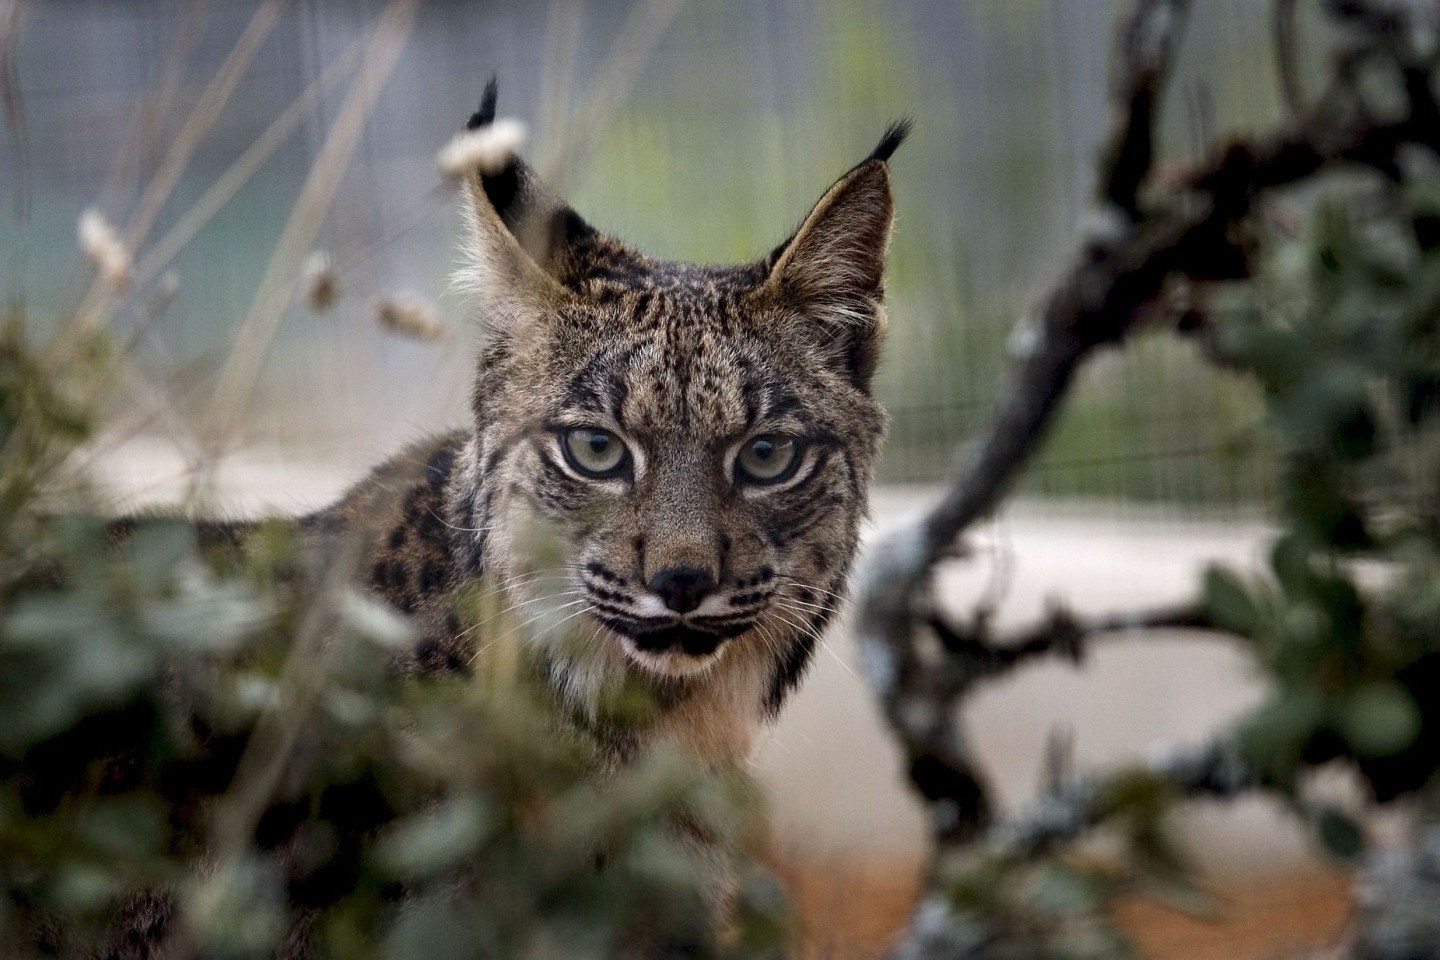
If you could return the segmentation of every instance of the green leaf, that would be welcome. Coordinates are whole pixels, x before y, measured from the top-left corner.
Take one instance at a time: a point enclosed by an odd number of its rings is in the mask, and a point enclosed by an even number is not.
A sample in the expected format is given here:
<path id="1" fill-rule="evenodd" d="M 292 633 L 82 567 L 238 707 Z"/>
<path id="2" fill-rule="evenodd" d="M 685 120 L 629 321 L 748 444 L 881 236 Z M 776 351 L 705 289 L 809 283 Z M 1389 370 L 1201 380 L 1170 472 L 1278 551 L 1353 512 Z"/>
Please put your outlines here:
<path id="1" fill-rule="evenodd" d="M 483 801 L 476 796 L 450 802 L 439 808 L 410 816 L 392 825 L 379 840 L 375 850 L 376 864 L 389 875 L 404 878 L 414 878 L 433 875 L 452 867 L 469 858 L 492 829 L 491 818 Z"/>
<path id="2" fill-rule="evenodd" d="M 1310 559 L 1310 549 L 1295 533 L 1288 533 L 1278 538 L 1271 552 L 1271 567 L 1283 589 L 1290 594 L 1305 594 L 1313 580 L 1314 574 Z"/>
<path id="3" fill-rule="evenodd" d="M 459 903 L 437 898 L 409 906 L 401 915 L 386 939 L 381 956 L 388 960 L 474 960 L 478 957 L 495 956 L 487 951 L 477 950 L 477 942 L 482 942 L 473 919 Z"/>
<path id="4" fill-rule="evenodd" d="M 342 620 L 349 628 L 362 637 L 385 649 L 395 651 L 409 650 L 413 643 L 415 632 L 408 619 L 373 595 L 351 588 L 342 594 L 339 605 L 339 613 Z"/>
<path id="5" fill-rule="evenodd" d="M 1320 811 L 1315 823 L 1316 833 L 1323 847 L 1332 855 L 1343 861 L 1354 861 L 1363 853 L 1365 846 L 1364 836 L 1358 824 L 1345 813 L 1333 807 L 1327 806 Z"/>
<path id="6" fill-rule="evenodd" d="M 1233 572 L 1218 566 L 1210 566 L 1204 574 L 1203 596 L 1210 618 L 1223 629 L 1244 636 L 1253 636 L 1259 621 L 1259 608 L 1240 579 Z"/>
<path id="7" fill-rule="evenodd" d="M 161 808 L 139 797 L 130 797 L 97 804 L 80 825 L 80 834 L 107 856 L 122 860 L 134 860 L 161 852 L 160 846 L 165 834 L 165 816 Z"/>
<path id="8" fill-rule="evenodd" d="M 1272 695 L 1272 699 L 1253 712 L 1240 723 L 1239 742 L 1248 764 L 1265 774 L 1287 781 L 1300 762 L 1306 745 L 1325 723 L 1326 711 L 1322 698 L 1314 690 L 1281 690 Z"/>
<path id="9" fill-rule="evenodd" d="M 1412 372 L 1397 384 L 1400 405 L 1409 424 L 1417 427 L 1440 410 L 1440 375 L 1432 371 L 1420 369 Z"/>
<path id="10" fill-rule="evenodd" d="M 1283 495 L 1286 514 L 1293 525 L 1307 537 L 1340 549 L 1355 550 L 1370 547 L 1373 543 L 1357 505 L 1343 490 L 1333 462 L 1315 457 L 1305 457 L 1294 460 L 1288 467 Z"/>
<path id="11" fill-rule="evenodd" d="M 1339 730 L 1358 756 L 1392 756 L 1402 752 L 1413 744 L 1420 731 L 1421 717 L 1418 707 L 1410 693 L 1396 681 L 1383 681 L 1366 684 L 1353 692 L 1344 700 L 1339 716 Z"/>

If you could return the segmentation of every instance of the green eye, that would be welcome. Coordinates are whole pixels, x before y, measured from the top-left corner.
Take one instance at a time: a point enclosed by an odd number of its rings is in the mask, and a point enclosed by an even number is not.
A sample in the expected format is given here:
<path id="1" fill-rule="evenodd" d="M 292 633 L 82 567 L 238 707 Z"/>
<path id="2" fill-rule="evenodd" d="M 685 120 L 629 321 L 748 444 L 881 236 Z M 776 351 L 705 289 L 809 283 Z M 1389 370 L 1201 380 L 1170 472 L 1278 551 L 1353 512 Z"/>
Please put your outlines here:
<path id="1" fill-rule="evenodd" d="M 628 453 L 622 441 L 612 433 L 603 429 L 582 427 L 570 429 L 562 433 L 561 444 L 566 458 L 572 467 L 585 476 L 593 478 L 607 478 L 618 474 L 627 461 Z"/>
<path id="2" fill-rule="evenodd" d="M 736 461 L 737 471 L 741 479 L 763 484 L 775 483 L 788 478 L 799 462 L 800 444 L 795 438 L 781 435 L 763 435 L 749 440 L 741 449 Z"/>

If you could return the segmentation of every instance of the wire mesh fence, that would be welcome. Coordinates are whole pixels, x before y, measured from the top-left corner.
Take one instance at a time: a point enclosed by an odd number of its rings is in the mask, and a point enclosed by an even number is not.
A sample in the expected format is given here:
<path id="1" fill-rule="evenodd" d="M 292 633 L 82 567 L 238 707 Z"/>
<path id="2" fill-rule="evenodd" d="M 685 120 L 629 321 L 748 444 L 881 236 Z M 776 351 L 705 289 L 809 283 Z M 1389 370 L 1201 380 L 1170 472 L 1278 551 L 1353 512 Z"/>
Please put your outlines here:
<path id="1" fill-rule="evenodd" d="M 338 301 L 322 313 L 297 300 L 285 309 L 245 425 L 245 440 L 362 466 L 416 434 L 463 422 L 479 324 L 447 282 L 458 261 L 456 199 L 437 174 L 434 154 L 466 118 L 491 72 L 501 79 L 501 111 L 530 125 L 527 150 L 589 220 L 660 256 L 728 262 L 762 255 L 802 217 L 810 197 L 867 150 L 895 115 L 913 115 L 918 132 L 895 162 L 898 224 L 890 281 L 891 339 L 878 387 L 894 417 L 881 479 L 917 483 L 941 476 L 960 442 L 985 415 L 1005 369 L 1007 341 L 1090 208 L 1088 172 L 1106 123 L 1106 59 L 1115 4 L 1093 0 L 739 0 L 721 5 L 677 0 L 504 0 L 481 5 L 433 0 L 420 6 L 397 64 L 373 107 L 314 242 L 333 262 Z M 5 87 L 3 294 L 38 332 L 50 329 L 81 302 L 89 269 L 75 248 L 76 220 L 91 206 L 132 228 L 156 180 L 229 69 L 232 83 L 137 246 L 141 286 L 115 323 L 168 394 L 169 413 L 117 410 L 132 431 L 192 431 L 306 181 L 366 66 L 358 52 L 386 4 L 316 0 L 236 2 L 22 2 Z M 1028 482 L 1032 494 L 1233 508 L 1257 502 L 1269 490 L 1260 407 L 1251 386 L 1205 366 L 1188 345 L 1157 336 L 1091 370 Z M 1195 8 L 1162 137 L 1163 156 L 1190 157 L 1208 135 L 1258 127 L 1279 114 L 1266 4 L 1218 0 Z M 377 299 L 407 289 L 435 300 L 452 336 L 439 347 L 394 338 L 375 321 Z M 243 69 L 232 63 L 247 35 L 255 45 Z"/>

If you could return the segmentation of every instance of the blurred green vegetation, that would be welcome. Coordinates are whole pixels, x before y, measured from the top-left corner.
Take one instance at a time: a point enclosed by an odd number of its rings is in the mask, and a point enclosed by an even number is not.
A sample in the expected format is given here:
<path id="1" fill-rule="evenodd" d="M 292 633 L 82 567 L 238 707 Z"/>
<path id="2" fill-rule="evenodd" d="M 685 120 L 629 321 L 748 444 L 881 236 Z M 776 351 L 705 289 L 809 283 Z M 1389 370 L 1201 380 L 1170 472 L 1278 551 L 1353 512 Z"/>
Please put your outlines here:
<path id="1" fill-rule="evenodd" d="M 1179 745 L 1128 770 L 1056 774 L 1051 790 L 1020 815 L 981 826 L 975 838 L 939 846 L 930 894 L 909 931 L 908 956 L 1124 958 L 1139 952 L 1119 938 L 1110 908 L 1120 896 L 1146 896 L 1185 910 L 1212 910 L 1168 829 L 1187 801 L 1260 792 L 1284 804 L 1336 866 L 1354 870 L 1356 909 L 1332 946 L 1339 956 L 1394 959 L 1436 956 L 1440 924 L 1431 858 L 1440 799 L 1440 161 L 1430 120 L 1440 67 L 1430 11 L 1402 28 L 1377 24 L 1383 5 L 1339 4 L 1329 7 L 1342 36 L 1336 50 L 1365 52 L 1347 65 L 1337 54 L 1335 87 L 1313 114 L 1354 129 L 1410 121 L 1412 141 L 1358 163 L 1329 163 L 1287 190 L 1260 192 L 1249 214 L 1227 237 L 1245 251 L 1246 279 L 1190 286 L 1200 310 L 1186 327 L 1188 343 L 1144 337 L 1127 344 L 1123 379 L 1115 357 L 1098 360 L 1038 466 L 1042 485 L 1048 469 L 1068 469 L 1064 483 L 1106 483 L 1108 432 L 1140 434 L 1142 447 L 1205 450 L 1206 469 L 1188 477 L 1163 469 L 1142 480 L 1167 499 L 1220 500 L 1272 489 L 1275 534 L 1262 569 L 1209 568 L 1199 585 L 1204 623 L 1239 643 L 1264 685 L 1264 699 L 1200 746 Z M 1270 464 L 1264 485 L 1251 485 L 1251 461 Z M 1184 416 L 1186 404 L 1221 412 L 1198 421 Z M 1215 450 L 1232 447 L 1235 475 Z"/>
<path id="2" fill-rule="evenodd" d="M 934 902 L 950 914 L 944 942 L 928 928 L 931 943 L 953 944 L 953 956 L 1111 958 L 1137 955 L 1116 930 L 1110 908 L 1118 898 L 1139 896 L 1202 914 L 1214 909 L 1171 831 L 1187 800 L 1254 791 L 1276 797 L 1308 828 L 1317 849 L 1339 868 L 1367 868 L 1356 900 L 1374 922 L 1345 935 L 1380 946 L 1343 955 L 1394 958 L 1434 955 L 1436 903 L 1426 866 L 1401 875 L 1393 851 L 1423 848 L 1440 800 L 1440 202 L 1440 157 L 1416 152 L 1394 180 L 1377 175 L 1331 176 L 1291 196 L 1291 228 L 1262 230 L 1256 239 L 1257 278 L 1213 291 L 1205 338 L 1212 360 L 1259 385 L 1265 456 L 1274 464 L 1278 528 L 1264 569 L 1244 572 L 1213 566 L 1199 585 L 1211 623 L 1240 642 L 1265 685 L 1265 699 L 1197 750 L 1187 745 L 1135 768 L 1063 778 L 1028 811 L 941 855 Z M 1316 789 L 1319 769 L 1351 773 L 1353 790 Z M 1384 807 L 1398 840 L 1372 828 Z"/>
<path id="3" fill-rule="evenodd" d="M 295 930 L 317 955 L 352 958 L 609 957 L 665 948 L 696 957 L 777 956 L 786 928 L 775 887 L 743 865 L 722 866 L 746 840 L 755 806 L 749 785 L 732 776 L 706 774 L 681 751 L 659 747 L 619 770 L 602 770 L 593 742 L 558 719 L 562 710 L 541 680 L 504 658 L 480 659 L 473 673 L 418 676 L 404 668 L 415 640 L 411 623 L 350 584 L 344 544 L 325 552 L 300 542 L 296 528 L 276 522 L 257 529 L 243 554 L 178 518 L 150 517 L 125 534 L 85 510 L 86 491 L 67 480 L 64 458 L 86 439 L 109 351 L 101 340 L 34 354 L 13 317 L 0 338 L 0 786 L 0 956 L 104 956 L 145 942 L 204 957 L 313 956 L 293 948 Z M 520 642 L 512 622 L 477 615 L 493 604 L 477 586 L 475 627 L 496 631 L 480 648 Z M 616 725 L 643 721 L 649 705 L 632 697 L 617 706 Z M 735 881 L 734 924 L 721 930 L 714 909 Z M 58 495 L 71 511 L 46 513 Z"/>
<path id="4" fill-rule="evenodd" d="M 1268 238 L 1262 283 L 1233 292 L 1216 343 L 1222 357 L 1251 371 L 1265 391 L 1267 428 L 1275 435 L 1282 465 L 1277 485 L 1283 532 L 1273 546 L 1267 574 L 1252 579 L 1213 569 L 1206 585 L 1211 608 L 1227 626 L 1253 640 L 1258 658 L 1274 684 L 1270 701 L 1243 725 L 1242 742 L 1256 767 L 1291 789 L 1305 769 L 1341 757 L 1353 759 L 1380 801 L 1434 785 L 1440 761 L 1440 725 L 1435 686 L 1440 680 L 1440 158 L 1415 150 L 1391 183 L 1371 176 L 1333 183 L 1313 201 L 1304 228 L 1294 239 Z M 1349 857 L 1352 831 L 1335 830 L 1336 812 L 1322 819 L 1322 839 Z"/>

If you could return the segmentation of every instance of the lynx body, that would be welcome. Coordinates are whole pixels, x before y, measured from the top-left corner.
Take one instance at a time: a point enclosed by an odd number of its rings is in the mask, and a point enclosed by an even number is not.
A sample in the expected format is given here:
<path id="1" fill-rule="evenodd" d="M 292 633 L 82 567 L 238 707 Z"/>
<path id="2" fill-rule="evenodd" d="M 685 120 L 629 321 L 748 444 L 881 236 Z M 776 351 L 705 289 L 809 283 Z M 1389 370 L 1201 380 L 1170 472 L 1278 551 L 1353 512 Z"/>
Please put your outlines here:
<path id="1" fill-rule="evenodd" d="M 577 716 L 593 718 L 607 692 L 624 683 L 642 683 L 661 707 L 648 732 L 673 735 L 712 763 L 738 762 L 800 678 L 845 590 L 885 416 L 870 391 L 885 326 L 882 279 L 893 214 L 886 161 L 907 131 L 898 124 L 872 154 L 829 188 L 793 236 L 761 260 L 722 268 L 656 260 L 596 231 L 546 189 L 521 160 L 467 183 L 467 261 L 462 280 L 477 302 L 487 335 L 472 392 L 474 428 L 421 444 L 382 466 L 309 525 L 334 531 L 364 525 L 371 587 L 424 626 L 414 664 L 425 669 L 464 669 L 489 639 L 453 613 L 454 592 L 480 580 L 495 584 L 512 610 L 526 610 L 525 652 Z M 493 84 L 469 128 L 494 122 Z"/>

